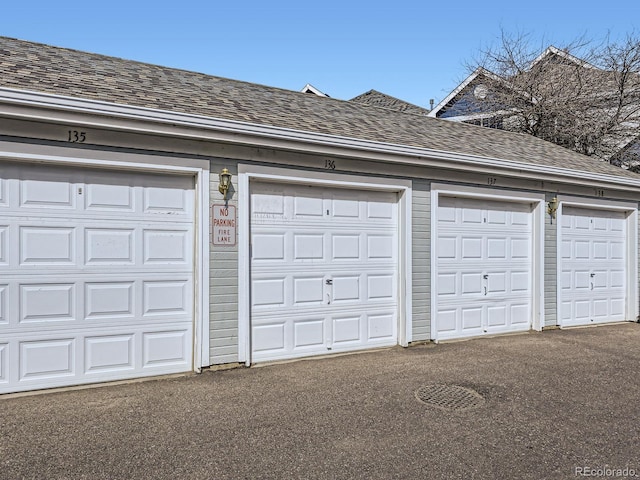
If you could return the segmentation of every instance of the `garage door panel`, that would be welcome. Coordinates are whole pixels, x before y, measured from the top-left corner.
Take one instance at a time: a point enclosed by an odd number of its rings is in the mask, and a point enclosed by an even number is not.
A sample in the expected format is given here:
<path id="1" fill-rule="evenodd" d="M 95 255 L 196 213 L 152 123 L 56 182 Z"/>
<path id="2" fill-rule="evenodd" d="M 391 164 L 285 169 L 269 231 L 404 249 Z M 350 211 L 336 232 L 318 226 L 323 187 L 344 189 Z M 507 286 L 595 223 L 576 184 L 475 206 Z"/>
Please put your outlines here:
<path id="1" fill-rule="evenodd" d="M 395 340 L 395 323 L 396 318 L 394 313 L 386 313 L 384 314 L 371 314 L 367 315 L 368 334 L 367 339 L 371 341 L 383 340 L 387 340 L 391 341 Z"/>
<path id="2" fill-rule="evenodd" d="M 77 295 L 77 287 L 75 283 L 61 283 L 59 284 L 38 284 L 20 285 L 20 306 L 19 323 L 36 322 L 57 322 L 70 320 L 71 321 L 76 320 L 76 304 L 75 299 Z"/>
<path id="3" fill-rule="evenodd" d="M 133 333 L 118 335 L 109 335 L 85 338 L 85 356 L 84 373 L 89 375 L 94 374 L 101 374 L 108 372 L 133 371 L 135 368 L 135 349 L 134 351 L 135 338 Z"/>
<path id="4" fill-rule="evenodd" d="M 46 175 L 40 174 L 34 174 L 42 179 L 30 179 L 22 180 L 20 184 L 20 207 L 25 208 L 35 208 L 39 209 L 44 208 L 71 210 L 76 210 L 76 186 L 62 178 L 58 174 L 50 173 Z M 59 180 L 51 179 L 51 176 L 60 178 Z"/>
<path id="5" fill-rule="evenodd" d="M 166 187 L 162 186 L 152 187 L 145 187 L 143 198 L 144 199 L 143 208 L 144 213 L 172 215 L 189 215 L 193 211 L 192 204 L 193 197 L 186 190 L 177 188 L 173 185 L 167 185 Z"/>
<path id="6" fill-rule="evenodd" d="M 344 260 L 348 261 L 353 260 L 357 260 L 361 258 L 362 252 L 361 243 L 362 235 L 354 233 L 355 234 L 335 234 L 331 235 L 332 245 L 332 260 Z"/>
<path id="7" fill-rule="evenodd" d="M 483 239 L 480 237 L 461 237 L 461 253 L 460 260 L 474 260 L 481 259 L 483 255 Z"/>
<path id="8" fill-rule="evenodd" d="M 56 339 L 19 342 L 19 348 L 20 380 L 24 380 L 51 379 L 59 377 L 66 377 L 75 375 L 76 371 L 75 359 L 76 357 L 76 339 L 72 338 Z"/>
<path id="9" fill-rule="evenodd" d="M 269 353 L 277 355 L 285 351 L 285 322 L 281 320 L 267 323 L 266 319 L 264 324 L 258 324 L 254 322 L 252 329 L 252 348 L 254 352 L 265 354 Z M 268 359 L 268 354 L 264 356 Z"/>
<path id="10" fill-rule="evenodd" d="M 5 225 L 0 224 L 0 267 L 9 265 L 9 257 L 8 253 L 9 239 L 9 224 L 3 224 Z"/>
<path id="11" fill-rule="evenodd" d="M 131 186 L 127 185 L 91 184 L 85 185 L 85 209 L 91 211 L 129 213 L 134 213 L 136 209 L 135 201 L 135 191 Z"/>
<path id="12" fill-rule="evenodd" d="M 334 275 L 332 279 L 331 296 L 331 300 L 333 304 L 360 302 L 364 296 L 361 289 L 362 286 L 361 277 L 367 279 L 367 275 Z M 377 287 L 381 289 L 380 294 L 382 298 L 388 298 L 387 292 L 384 288 L 384 284 Z M 369 293 L 373 290 L 371 286 L 372 277 L 368 277 L 369 287 Z M 377 298 L 375 293 L 369 295 L 370 300 Z"/>
<path id="13" fill-rule="evenodd" d="M 143 360 L 142 369 L 162 367 L 169 365 L 179 366 L 185 369 L 189 369 L 191 352 L 190 346 L 191 338 L 191 329 L 178 329 L 180 330 L 143 332 L 142 337 L 143 350 L 142 355 Z"/>
<path id="14" fill-rule="evenodd" d="M 252 237 L 252 261 L 256 262 L 265 261 L 285 261 L 285 233 L 256 234 Z"/>
<path id="15" fill-rule="evenodd" d="M 313 277 L 293 277 L 293 300 L 292 307 L 322 305 L 324 301 L 324 290 L 325 280 L 323 276 L 315 276 Z M 283 295 L 284 293 L 284 283 L 283 285 Z"/>
<path id="16" fill-rule="evenodd" d="M 361 219 L 360 203 L 358 199 L 348 198 L 336 198 L 335 197 L 330 200 L 331 204 L 331 210 L 334 218 L 338 219 L 357 220 Z"/>
<path id="17" fill-rule="evenodd" d="M 481 332 L 483 327 L 483 307 L 462 307 L 460 309 L 462 325 L 461 326 L 463 331 L 472 334 L 477 334 Z"/>
<path id="18" fill-rule="evenodd" d="M 386 195 L 380 195 L 381 199 L 379 200 L 373 200 L 369 199 L 366 203 L 366 209 L 367 219 L 372 221 L 387 220 L 394 222 L 397 220 L 396 215 L 397 211 L 395 207 L 396 203 L 396 198 L 395 194 L 388 194 Z"/>
<path id="19" fill-rule="evenodd" d="M 527 301 L 520 303 L 515 303 L 510 306 L 510 323 L 513 325 L 520 325 L 528 328 L 530 323 L 531 307 L 529 303 Z"/>
<path id="20" fill-rule="evenodd" d="M 190 314 L 192 299 L 191 294 L 191 285 L 189 279 L 180 279 L 167 281 L 157 280 L 151 280 L 143 281 L 143 316 L 156 315 L 182 315 L 186 316 Z"/>
<path id="21" fill-rule="evenodd" d="M 294 351 L 306 347 L 314 347 L 323 346 L 325 342 L 325 318 L 316 318 L 314 319 L 302 319 L 294 320 L 293 325 L 293 347 Z"/>
<path id="22" fill-rule="evenodd" d="M 134 317 L 135 313 L 134 304 L 135 306 L 136 292 L 135 283 L 131 281 L 125 281 L 123 282 L 89 282 L 85 283 L 85 319 L 89 320 L 107 317 L 126 317 L 130 318 Z"/>
<path id="23" fill-rule="evenodd" d="M 458 258 L 458 250 L 457 246 L 459 238 L 453 235 L 449 236 L 445 236 L 441 235 L 438 238 L 437 248 L 438 256 L 438 260 L 450 259 L 454 259 Z"/>
<path id="24" fill-rule="evenodd" d="M 445 336 L 451 333 L 455 333 L 456 331 L 460 330 L 460 326 L 458 324 L 458 309 L 452 308 L 448 309 L 439 309 L 437 313 L 438 325 L 438 331 L 440 334 Z"/>
<path id="25" fill-rule="evenodd" d="M 2 332 L 1 327 L 4 325 L 8 325 L 9 321 L 8 312 L 8 299 L 9 295 L 8 291 L 9 289 L 9 285 L 5 283 L 6 284 L 0 284 L 0 332 Z"/>
<path id="26" fill-rule="evenodd" d="M 132 265 L 135 263 L 134 254 L 134 249 L 135 241 L 133 228 L 86 228 L 84 232 L 86 253 L 85 251 L 85 265 L 104 264 L 106 263 L 110 265 L 117 263 L 121 265 Z"/>
<path id="27" fill-rule="evenodd" d="M 353 315 L 355 316 L 337 317 L 333 317 L 333 342 L 334 346 L 345 347 L 349 345 L 357 345 L 361 343 L 362 339 L 362 315 Z"/>
<path id="28" fill-rule="evenodd" d="M 459 290 L 459 288 L 457 285 L 457 273 L 439 272 L 438 271 L 437 282 L 436 281 L 438 297 L 444 300 L 448 297 L 455 296 Z"/>
<path id="29" fill-rule="evenodd" d="M 313 260 L 323 260 L 325 257 L 325 249 L 324 234 L 320 232 L 316 233 L 310 234 L 293 234 L 293 244 L 294 260 L 296 261 Z"/>
<path id="30" fill-rule="evenodd" d="M 293 215 L 294 219 L 322 219 L 324 216 L 324 203 L 323 199 L 309 196 L 298 195 L 293 198 Z"/>
<path id="31" fill-rule="evenodd" d="M 377 235 L 369 234 L 367 237 L 367 260 L 382 259 L 393 260 L 396 256 L 397 247 L 396 242 L 396 238 L 393 234 L 385 235 Z"/>
<path id="32" fill-rule="evenodd" d="M 5 177 L 6 175 L 4 169 L 0 169 L 0 208 L 8 208 L 9 204 L 8 187 L 8 182 Z"/>
<path id="33" fill-rule="evenodd" d="M 470 272 L 463 272 L 460 274 L 461 278 L 461 296 L 478 296 L 483 295 L 483 277 L 482 273 L 478 272 L 468 273 Z"/>
<path id="34" fill-rule="evenodd" d="M 45 265 L 55 263 L 59 263 L 73 265 L 76 263 L 76 228 L 68 227 L 44 227 L 26 226 L 19 228 L 20 246 L 20 261 L 21 265 L 30 264 Z"/>
<path id="35" fill-rule="evenodd" d="M 381 300 L 394 302 L 393 301 L 396 295 L 397 282 L 395 274 L 369 274 L 367 277 L 367 289 L 366 300 L 369 302 L 381 301 Z"/>
<path id="36" fill-rule="evenodd" d="M 0 385 L 9 383 L 9 344 L 3 341 L 0 345 Z"/>
<path id="37" fill-rule="evenodd" d="M 495 306 L 487 306 L 487 324 L 489 328 L 494 327 L 503 327 L 507 326 L 508 320 L 508 315 L 507 313 L 508 305 L 499 305 Z"/>

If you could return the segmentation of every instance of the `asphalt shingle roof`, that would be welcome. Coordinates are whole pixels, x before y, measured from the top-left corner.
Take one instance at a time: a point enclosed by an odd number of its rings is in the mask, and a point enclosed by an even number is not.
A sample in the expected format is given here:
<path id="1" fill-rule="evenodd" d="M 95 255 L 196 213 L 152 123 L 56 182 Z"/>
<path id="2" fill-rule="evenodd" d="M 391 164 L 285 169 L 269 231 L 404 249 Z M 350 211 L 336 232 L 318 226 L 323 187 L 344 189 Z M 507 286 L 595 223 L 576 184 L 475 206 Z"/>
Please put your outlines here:
<path id="1" fill-rule="evenodd" d="M 371 141 L 507 160 L 535 165 L 570 168 L 580 171 L 640 179 L 639 175 L 581 155 L 531 136 L 446 121 L 355 102 L 345 101 L 175 69 L 4 37 L 0 37 L 0 87 L 39 92 L 191 114 Z"/>
<path id="2" fill-rule="evenodd" d="M 398 111 L 405 113 L 409 113 L 419 115 L 425 115 L 429 113 L 429 110 L 372 89 L 351 99 L 350 102 L 354 102 L 358 103 L 386 108 Z"/>

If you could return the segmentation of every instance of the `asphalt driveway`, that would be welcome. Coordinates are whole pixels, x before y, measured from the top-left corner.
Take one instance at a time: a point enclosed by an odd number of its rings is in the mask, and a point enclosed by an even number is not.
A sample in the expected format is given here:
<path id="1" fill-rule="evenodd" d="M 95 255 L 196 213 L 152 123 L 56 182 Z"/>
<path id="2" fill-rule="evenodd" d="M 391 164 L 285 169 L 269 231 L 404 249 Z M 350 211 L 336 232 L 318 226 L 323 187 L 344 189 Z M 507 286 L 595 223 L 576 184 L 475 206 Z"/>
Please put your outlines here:
<path id="1" fill-rule="evenodd" d="M 640 478 L 640 324 L 627 324 L 489 338 L 437 345 L 425 345 L 250 368 L 242 368 L 126 384 L 24 396 L 0 396 L 0 478 L 209 479 L 289 479 L 293 478 L 366 479 L 456 479 L 567 479 L 600 473 L 599 478 Z M 445 385 L 445 401 L 456 392 L 476 391 L 482 403 L 469 409 L 447 410 L 418 401 L 415 391 L 432 384 Z"/>

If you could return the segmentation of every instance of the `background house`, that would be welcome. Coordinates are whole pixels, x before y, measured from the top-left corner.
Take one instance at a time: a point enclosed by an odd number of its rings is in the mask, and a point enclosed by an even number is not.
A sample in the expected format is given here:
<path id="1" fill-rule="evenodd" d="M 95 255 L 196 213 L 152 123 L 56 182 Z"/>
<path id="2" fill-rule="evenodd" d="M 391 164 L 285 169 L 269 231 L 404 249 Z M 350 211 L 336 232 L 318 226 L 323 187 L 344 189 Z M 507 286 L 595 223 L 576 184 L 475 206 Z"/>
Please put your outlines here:
<path id="1" fill-rule="evenodd" d="M 640 168 L 640 75 L 634 65 L 616 64 L 608 68 L 595 66 L 551 45 L 524 69 L 515 61 L 500 64 L 504 71 L 494 73 L 480 66 L 429 113 L 431 117 L 526 133 L 536 136 L 581 153 L 607 161 L 615 165 L 633 169 Z"/>

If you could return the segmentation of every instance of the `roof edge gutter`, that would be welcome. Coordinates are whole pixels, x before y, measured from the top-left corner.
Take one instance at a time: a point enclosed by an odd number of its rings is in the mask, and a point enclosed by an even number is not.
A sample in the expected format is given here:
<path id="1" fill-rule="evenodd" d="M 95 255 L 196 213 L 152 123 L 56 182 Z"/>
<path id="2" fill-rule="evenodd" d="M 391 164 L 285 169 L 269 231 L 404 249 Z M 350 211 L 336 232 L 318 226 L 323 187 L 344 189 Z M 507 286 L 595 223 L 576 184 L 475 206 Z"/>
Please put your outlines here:
<path id="1" fill-rule="evenodd" d="M 380 142 L 257 124 L 120 104 L 0 87 L 0 104 L 90 115 L 105 118 L 135 120 L 137 125 L 120 125 L 103 122 L 86 122 L 87 125 L 136 132 L 195 139 L 209 139 L 246 146 L 263 146 L 310 153 L 309 148 L 301 149 L 290 144 L 316 145 L 320 147 L 316 153 L 337 155 L 347 157 L 363 157 L 355 152 L 367 152 L 375 155 L 366 157 L 392 163 L 400 163 L 418 166 L 429 166 L 426 162 L 434 160 L 446 162 L 435 166 L 458 170 L 472 166 L 477 171 L 500 174 L 506 171 L 517 177 L 535 177 L 549 181 L 549 176 L 562 177 L 566 183 L 583 184 L 585 180 L 599 185 L 610 184 L 618 188 L 624 186 L 636 189 L 640 187 L 640 180 L 583 171 L 518 162 L 495 158 Z M 187 134 L 169 131 L 172 126 L 226 134 L 221 137 L 212 137 L 200 134 Z M 50 121 L 59 121 L 59 117 L 13 114 L 0 110 L 0 114 L 17 118 Z M 141 121 L 165 127 L 161 129 L 140 125 Z M 273 140 L 285 143 L 274 146 Z"/>

